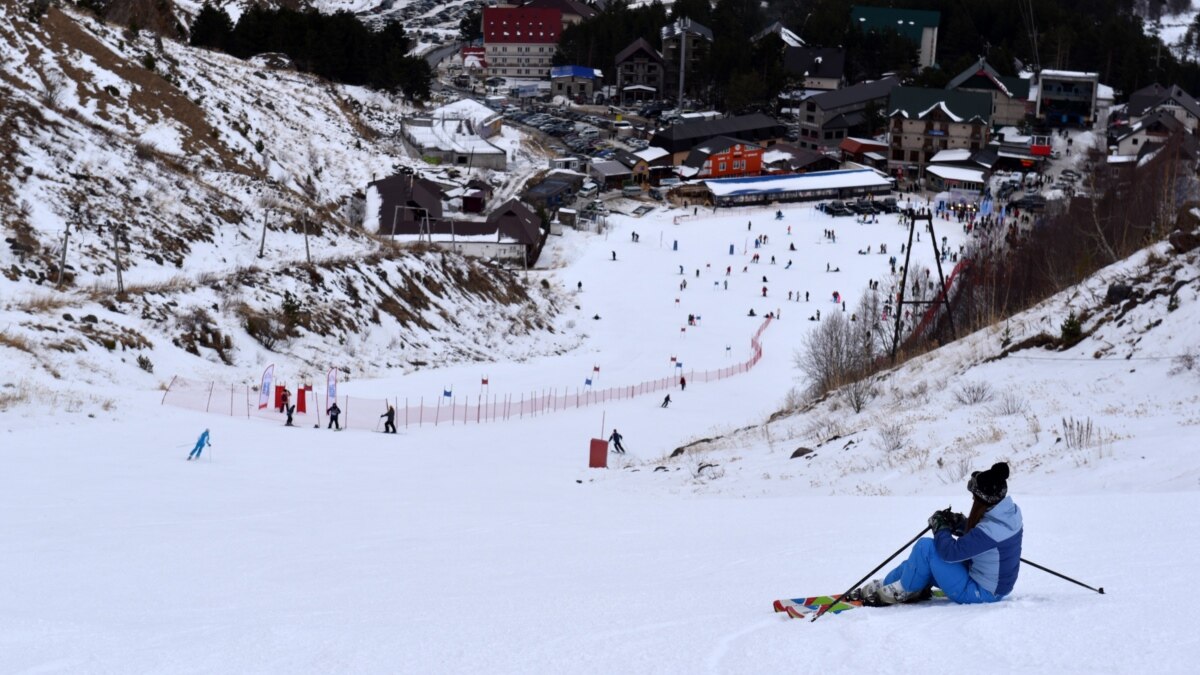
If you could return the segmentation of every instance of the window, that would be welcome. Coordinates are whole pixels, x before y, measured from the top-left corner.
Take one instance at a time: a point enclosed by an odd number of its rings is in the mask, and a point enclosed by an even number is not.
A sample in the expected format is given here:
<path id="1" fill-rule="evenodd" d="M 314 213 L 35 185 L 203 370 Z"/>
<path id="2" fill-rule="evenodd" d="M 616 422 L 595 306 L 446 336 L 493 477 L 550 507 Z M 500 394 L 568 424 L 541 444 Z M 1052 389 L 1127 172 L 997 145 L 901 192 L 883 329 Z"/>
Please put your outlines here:
<path id="1" fill-rule="evenodd" d="M 720 162 L 719 165 L 719 171 L 723 172 L 726 171 L 727 166 L 726 162 Z"/>
<path id="2" fill-rule="evenodd" d="M 892 160 L 897 161 L 903 161 L 904 157 L 904 151 L 901 149 L 893 149 L 892 154 Z"/>
<path id="3" fill-rule="evenodd" d="M 909 162 L 915 162 L 919 161 L 919 152 L 914 150 L 909 151 Z"/>

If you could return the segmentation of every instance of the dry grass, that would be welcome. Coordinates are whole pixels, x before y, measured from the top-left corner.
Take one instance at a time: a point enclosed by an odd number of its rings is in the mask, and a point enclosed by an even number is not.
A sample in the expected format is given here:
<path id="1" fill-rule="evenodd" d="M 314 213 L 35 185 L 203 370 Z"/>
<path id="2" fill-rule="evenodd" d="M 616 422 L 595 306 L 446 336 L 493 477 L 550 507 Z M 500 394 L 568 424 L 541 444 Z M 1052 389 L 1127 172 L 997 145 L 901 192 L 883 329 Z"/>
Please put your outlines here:
<path id="1" fill-rule="evenodd" d="M 28 406 L 35 406 L 42 412 L 84 412 L 98 409 L 108 413 L 117 407 L 114 399 L 69 390 L 60 391 L 23 380 L 16 383 L 7 383 L 0 387 L 0 412 Z"/>
<path id="2" fill-rule="evenodd" d="M 25 336 L 4 330 L 0 332 L 0 346 L 7 347 L 28 353 L 32 355 L 34 354 L 33 346 Z"/>
<path id="3" fill-rule="evenodd" d="M 16 311 L 20 311 L 32 314 L 47 314 L 74 303 L 71 296 L 64 294 L 35 295 L 31 294 L 15 300 L 9 303 L 9 308 Z"/>

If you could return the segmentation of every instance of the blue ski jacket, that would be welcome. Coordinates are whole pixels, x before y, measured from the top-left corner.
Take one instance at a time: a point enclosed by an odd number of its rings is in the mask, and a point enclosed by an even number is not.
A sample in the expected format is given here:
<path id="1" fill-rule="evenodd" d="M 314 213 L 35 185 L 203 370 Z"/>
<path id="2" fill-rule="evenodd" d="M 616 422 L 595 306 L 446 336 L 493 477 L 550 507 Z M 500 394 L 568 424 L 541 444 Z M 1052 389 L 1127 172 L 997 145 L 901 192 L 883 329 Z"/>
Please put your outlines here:
<path id="1" fill-rule="evenodd" d="M 999 597 L 1009 594 L 1014 586 L 1019 572 L 1023 531 L 1023 522 L 1020 510 L 1010 497 L 1006 497 L 985 513 L 978 525 L 963 536 L 955 539 L 948 529 L 939 530 L 935 535 L 935 545 L 938 555 L 947 562 L 966 562 L 970 578 L 980 587 Z"/>

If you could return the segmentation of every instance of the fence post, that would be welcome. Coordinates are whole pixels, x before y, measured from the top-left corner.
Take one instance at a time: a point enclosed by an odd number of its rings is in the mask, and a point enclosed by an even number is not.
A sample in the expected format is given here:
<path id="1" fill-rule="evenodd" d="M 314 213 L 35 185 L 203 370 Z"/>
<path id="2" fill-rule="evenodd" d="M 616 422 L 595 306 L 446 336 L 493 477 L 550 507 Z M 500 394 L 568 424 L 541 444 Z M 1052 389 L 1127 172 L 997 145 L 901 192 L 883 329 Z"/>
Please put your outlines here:
<path id="1" fill-rule="evenodd" d="M 211 400 L 213 391 L 215 387 L 215 381 L 210 383 L 210 390 L 208 398 L 206 405 L 206 412 L 209 412 L 211 404 Z"/>
<path id="2" fill-rule="evenodd" d="M 424 410 L 423 401 L 423 395 L 420 402 L 419 421 L 419 427 L 423 426 L 423 408 Z"/>
<path id="3" fill-rule="evenodd" d="M 344 395 L 345 403 L 346 403 L 344 412 L 346 419 L 346 424 L 347 429 L 350 425 L 349 414 L 349 395 Z"/>
<path id="4" fill-rule="evenodd" d="M 409 406 L 408 399 L 406 396 L 405 409 L 405 427 L 407 431 L 409 424 Z"/>
<path id="5" fill-rule="evenodd" d="M 165 390 L 161 402 L 160 400 L 160 405 L 165 404 L 165 399 L 173 385 L 178 375 L 172 377 L 172 379 Z"/>

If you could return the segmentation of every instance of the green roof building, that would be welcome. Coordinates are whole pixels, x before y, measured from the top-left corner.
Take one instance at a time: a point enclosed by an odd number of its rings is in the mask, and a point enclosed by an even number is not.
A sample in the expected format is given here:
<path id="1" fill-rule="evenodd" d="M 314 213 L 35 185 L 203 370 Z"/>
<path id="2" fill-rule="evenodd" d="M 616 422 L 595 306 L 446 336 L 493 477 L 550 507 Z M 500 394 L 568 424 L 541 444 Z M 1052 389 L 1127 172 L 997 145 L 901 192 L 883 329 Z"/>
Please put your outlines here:
<path id="1" fill-rule="evenodd" d="M 940 18 L 940 12 L 927 10 L 912 10 L 881 7 L 853 6 L 851 14 L 851 22 L 866 33 L 879 32 L 890 29 L 915 42 L 919 48 L 919 66 L 923 68 L 932 66 L 936 62 L 937 34 Z"/>

